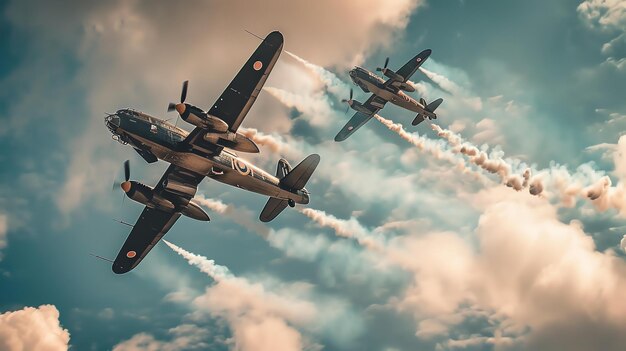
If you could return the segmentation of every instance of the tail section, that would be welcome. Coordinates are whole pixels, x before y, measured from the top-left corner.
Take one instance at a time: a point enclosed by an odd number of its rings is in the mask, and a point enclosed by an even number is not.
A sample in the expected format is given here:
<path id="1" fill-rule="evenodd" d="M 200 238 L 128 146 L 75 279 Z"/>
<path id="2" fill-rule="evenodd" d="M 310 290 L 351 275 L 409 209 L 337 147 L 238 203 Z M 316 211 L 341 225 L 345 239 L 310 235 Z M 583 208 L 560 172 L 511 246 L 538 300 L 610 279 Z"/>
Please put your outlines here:
<path id="1" fill-rule="evenodd" d="M 294 198 L 290 198 L 286 199 L 270 197 L 260 215 L 260 220 L 264 222 L 269 222 L 278 216 L 288 205 L 294 207 L 296 203 L 308 203 L 308 193 L 304 187 L 315 170 L 320 161 L 320 156 L 316 154 L 312 154 L 305 158 L 302 162 L 292 169 L 287 161 L 283 159 L 280 160 L 277 167 L 277 176 L 280 180 L 279 184 L 282 189 L 288 191 L 294 195 Z"/>
<path id="2" fill-rule="evenodd" d="M 280 179 L 284 178 L 292 169 L 290 165 L 287 160 L 281 158 L 278 162 L 276 173 L 276 177 Z"/>
<path id="3" fill-rule="evenodd" d="M 435 110 L 440 106 L 444 99 L 440 98 L 436 100 L 435 100 L 426 106 L 425 109 L 429 112 L 434 113 Z"/>
<path id="4" fill-rule="evenodd" d="M 320 161 L 320 156 L 316 154 L 312 154 L 307 157 L 284 177 L 280 181 L 280 185 L 284 188 L 293 191 L 299 190 L 303 189 L 306 183 L 310 178 Z"/>
<path id="5" fill-rule="evenodd" d="M 436 119 L 437 115 L 433 112 L 441 105 L 444 99 L 440 98 L 436 100 L 427 105 L 425 99 L 420 99 L 420 101 L 424 107 L 424 111 L 417 114 L 416 118 L 412 122 L 413 126 L 417 125 L 423 121 L 427 118 L 431 119 Z"/>

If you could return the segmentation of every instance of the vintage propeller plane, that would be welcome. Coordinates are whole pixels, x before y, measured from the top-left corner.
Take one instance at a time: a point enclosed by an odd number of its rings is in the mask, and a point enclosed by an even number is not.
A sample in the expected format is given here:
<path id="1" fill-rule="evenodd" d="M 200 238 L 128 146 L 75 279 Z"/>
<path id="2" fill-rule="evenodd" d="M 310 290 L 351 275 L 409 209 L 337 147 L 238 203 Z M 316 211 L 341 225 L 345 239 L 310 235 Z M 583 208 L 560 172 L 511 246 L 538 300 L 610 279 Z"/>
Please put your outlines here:
<path id="1" fill-rule="evenodd" d="M 375 69 L 381 72 L 389 79 L 385 81 L 377 75 L 361 67 L 356 67 L 349 72 L 352 81 L 361 88 L 365 93 L 373 93 L 364 104 L 353 99 L 353 92 L 351 88 L 349 99 L 343 100 L 349 107 L 356 111 L 354 115 L 335 137 L 335 141 L 343 141 L 373 117 L 373 116 L 389 102 L 418 114 L 412 122 L 414 126 L 422 122 L 425 118 L 436 119 L 435 109 L 444 101 L 440 98 L 428 104 L 422 97 L 418 102 L 402 91 L 414 92 L 415 88 L 406 82 L 410 78 L 431 54 L 431 49 L 426 49 L 410 60 L 396 72 L 388 68 L 389 58 L 385 59 L 384 67 Z"/>
<path id="2" fill-rule="evenodd" d="M 279 161 L 275 177 L 244 160 L 228 149 L 241 152 L 256 153 L 260 151 L 255 143 L 237 130 L 253 104 L 276 62 L 283 47 L 283 35 L 275 30 L 266 37 L 208 112 L 185 102 L 189 81 L 184 82 L 179 103 L 169 103 L 168 111 L 177 111 L 181 118 L 196 127 L 190 133 L 159 119 L 131 109 L 121 109 L 105 118 L 105 123 L 116 141 L 130 145 L 149 163 L 156 162 L 159 158 L 171 164 L 155 187 L 151 187 L 130 179 L 130 166 L 128 160 L 124 164 L 125 180 L 119 185 L 130 199 L 146 205 L 112 265 L 113 273 L 122 274 L 134 269 L 155 245 L 168 231 L 181 215 L 203 221 L 209 221 L 209 216 L 193 200 L 199 183 L 206 177 L 270 197 L 260 215 L 261 221 L 267 222 L 273 219 L 288 206 L 294 207 L 296 203 L 309 204 L 309 193 L 304 187 L 320 161 L 320 156 L 313 153 L 292 169 L 284 158 Z"/>

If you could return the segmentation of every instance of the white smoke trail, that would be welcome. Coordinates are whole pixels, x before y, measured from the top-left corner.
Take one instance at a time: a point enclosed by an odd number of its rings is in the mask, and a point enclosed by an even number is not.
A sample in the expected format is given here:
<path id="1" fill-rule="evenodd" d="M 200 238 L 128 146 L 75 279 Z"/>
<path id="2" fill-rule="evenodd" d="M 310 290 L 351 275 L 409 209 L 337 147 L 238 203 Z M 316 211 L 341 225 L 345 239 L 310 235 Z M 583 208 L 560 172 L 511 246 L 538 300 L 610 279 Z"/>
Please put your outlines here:
<path id="1" fill-rule="evenodd" d="M 506 161 L 499 157 L 490 156 L 487 152 L 481 150 L 477 147 L 463 140 L 463 138 L 450 130 L 444 129 L 435 124 L 431 124 L 431 128 L 441 137 L 447 141 L 453 148 L 453 151 L 467 156 L 470 162 L 490 173 L 498 175 L 502 183 L 509 187 L 519 191 L 529 186 L 532 173 L 530 168 L 526 168 L 521 175 L 517 174 L 512 174 L 512 170 L 513 166 Z M 541 191 L 542 187 L 536 183 L 540 180 L 535 179 L 533 183 L 534 185 L 531 194 L 538 195 Z"/>
<path id="2" fill-rule="evenodd" d="M 522 175 L 512 174 L 513 164 L 523 165 L 522 161 L 491 157 L 484 151 L 480 150 L 475 146 L 463 140 L 459 135 L 434 124 L 430 124 L 432 128 L 453 147 L 453 150 L 467 156 L 471 162 L 491 173 L 499 175 L 504 184 L 519 191 L 527 187 L 531 195 L 540 195 L 546 193 L 546 196 L 556 196 L 562 206 L 569 207 L 575 206 L 578 199 L 588 199 L 601 211 L 611 208 L 618 210 L 622 215 L 626 215 L 626 189 L 622 183 L 612 187 L 611 179 L 602 172 L 595 170 L 590 164 L 584 164 L 580 166 L 572 173 L 565 167 L 553 164 L 547 169 L 533 171 L 529 168 L 525 168 Z M 533 178 L 532 173 L 538 174 Z"/>
<path id="3" fill-rule="evenodd" d="M 210 198 L 207 198 L 201 195 L 199 195 L 194 198 L 197 203 L 204 206 L 213 211 L 218 213 L 223 214 L 228 210 L 228 206 L 222 202 L 222 201 Z"/>
<path id="4" fill-rule="evenodd" d="M 266 134 L 253 128 L 241 128 L 239 131 L 245 136 L 249 138 L 253 141 L 260 146 L 264 146 L 268 148 L 274 153 L 285 156 L 296 158 L 301 158 L 301 153 L 294 147 L 289 145 L 285 140 L 278 136 Z"/>
<path id="5" fill-rule="evenodd" d="M 440 87 L 447 92 L 453 95 L 460 95 L 458 96 L 466 95 L 464 89 L 460 86 L 451 80 L 444 76 L 440 74 L 433 72 L 422 67 L 420 67 L 419 70 Z"/>
<path id="6" fill-rule="evenodd" d="M 312 93 L 308 93 L 305 95 L 300 95 L 278 88 L 265 86 L 263 90 L 267 92 L 289 108 L 294 108 L 303 113 L 312 125 L 318 127 L 326 127 L 331 123 L 334 111 L 328 98 L 323 92 Z"/>
<path id="7" fill-rule="evenodd" d="M 318 79 L 327 87 L 328 91 L 336 96 L 344 96 L 349 91 L 350 87 L 342 81 L 333 73 L 320 66 L 314 64 L 300 57 L 295 54 L 288 51 L 284 51 L 289 55 L 296 60 L 302 64 L 313 73 L 317 76 Z"/>
<path id="8" fill-rule="evenodd" d="M 355 239 L 361 245 L 371 250 L 380 252 L 384 251 L 384 244 L 381 239 L 374 236 L 355 219 L 346 220 L 348 221 L 339 219 L 322 211 L 309 208 L 297 208 L 298 211 L 311 219 L 321 226 L 333 229 L 338 236 Z"/>
<path id="9" fill-rule="evenodd" d="M 261 284 L 253 284 L 243 278 L 232 275 L 228 269 L 203 256 L 194 254 L 164 240 L 169 247 L 203 272 L 216 281 L 215 285 L 207 288 L 204 294 L 194 300 L 194 305 L 202 310 L 208 310 L 214 315 L 226 319 L 233 332 L 233 337 L 235 344 L 235 349 L 245 351 L 262 349 L 267 350 L 282 350 L 293 351 L 302 350 L 306 342 L 301 334 L 290 324 L 296 324 L 302 326 L 309 326 L 317 317 L 317 312 L 314 304 L 308 301 L 300 300 L 286 292 L 279 294 L 266 290 Z M 269 339 L 266 335 L 273 335 Z"/>
<path id="10" fill-rule="evenodd" d="M 227 217 L 251 232 L 257 234 L 266 240 L 270 233 L 271 229 L 253 219 L 253 217 L 249 210 L 245 209 L 237 208 L 232 205 L 227 205 L 218 200 L 207 198 L 200 194 L 194 198 L 197 203 L 211 210 Z"/>
<path id="11" fill-rule="evenodd" d="M 421 151 L 427 152 L 439 160 L 443 160 L 451 163 L 457 167 L 460 171 L 474 175 L 478 179 L 484 182 L 488 182 L 488 180 L 479 173 L 469 168 L 462 159 L 457 158 L 454 153 L 447 149 L 441 144 L 428 138 L 410 133 L 405 130 L 401 124 L 393 122 L 377 114 L 376 113 L 375 118 L 389 129 L 395 132 L 403 139 L 419 149 Z"/>
<path id="12" fill-rule="evenodd" d="M 215 264 L 215 262 L 203 256 L 197 255 L 189 252 L 166 240 L 163 240 L 165 244 L 178 254 L 187 260 L 189 264 L 198 267 L 202 272 L 207 274 L 213 279 L 218 282 L 227 279 L 234 277 L 230 272 L 227 267 Z"/>

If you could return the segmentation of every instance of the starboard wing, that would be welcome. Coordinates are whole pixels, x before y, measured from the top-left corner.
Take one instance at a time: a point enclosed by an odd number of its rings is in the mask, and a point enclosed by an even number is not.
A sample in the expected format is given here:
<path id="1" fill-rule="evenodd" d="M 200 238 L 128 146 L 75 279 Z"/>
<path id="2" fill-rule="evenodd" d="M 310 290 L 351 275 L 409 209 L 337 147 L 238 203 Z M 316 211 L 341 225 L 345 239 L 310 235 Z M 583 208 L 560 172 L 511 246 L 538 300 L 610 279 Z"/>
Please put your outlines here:
<path id="1" fill-rule="evenodd" d="M 153 208 L 146 206 L 134 226 L 112 265 L 113 273 L 122 274 L 135 268 L 158 242 L 169 230 L 182 214 L 175 210 L 169 211 Z M 177 207 L 187 205 L 195 194 L 197 186 L 204 176 L 174 165 L 170 165 L 155 188 L 154 194 L 170 201 Z M 178 186 L 172 186 L 174 182 Z"/>

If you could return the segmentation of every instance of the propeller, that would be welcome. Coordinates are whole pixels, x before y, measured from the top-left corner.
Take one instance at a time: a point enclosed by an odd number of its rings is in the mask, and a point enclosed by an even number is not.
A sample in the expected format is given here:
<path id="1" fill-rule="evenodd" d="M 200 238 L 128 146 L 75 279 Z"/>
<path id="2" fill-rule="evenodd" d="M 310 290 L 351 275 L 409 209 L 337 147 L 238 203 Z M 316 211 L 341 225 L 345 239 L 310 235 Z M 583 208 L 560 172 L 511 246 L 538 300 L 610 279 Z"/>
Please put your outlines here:
<path id="1" fill-rule="evenodd" d="M 187 95 L 188 85 L 189 81 L 187 80 L 183 82 L 183 84 L 181 94 L 180 102 L 179 104 L 184 104 Z M 167 111 L 170 112 L 175 111 L 178 105 L 178 104 L 174 103 L 170 103 L 169 102 Z"/>
<path id="2" fill-rule="evenodd" d="M 130 164 L 128 159 L 124 163 L 124 180 L 123 182 L 115 181 L 113 184 L 112 190 L 119 186 L 126 193 L 130 190 L 131 186 L 130 179 Z"/>
<path id="3" fill-rule="evenodd" d="M 383 68 L 378 67 L 377 66 L 376 71 L 384 71 L 387 67 L 389 62 L 389 58 L 388 56 L 385 60 L 385 62 Z"/>
<path id="4" fill-rule="evenodd" d="M 350 90 L 349 98 L 348 100 L 344 99 L 341 100 L 342 103 L 347 103 L 348 105 L 348 106 L 345 113 L 347 113 L 348 112 L 350 107 L 353 103 L 353 90 L 351 87 Z"/>

